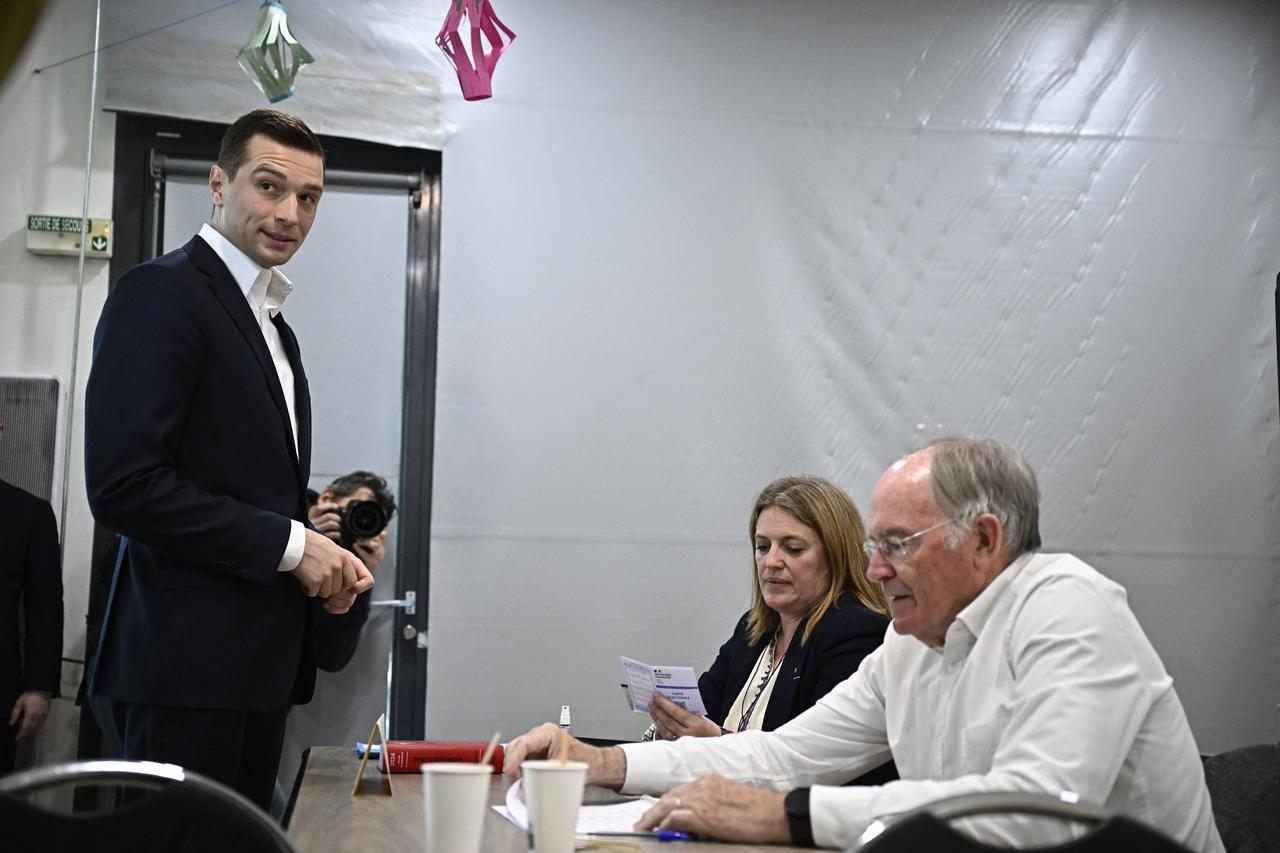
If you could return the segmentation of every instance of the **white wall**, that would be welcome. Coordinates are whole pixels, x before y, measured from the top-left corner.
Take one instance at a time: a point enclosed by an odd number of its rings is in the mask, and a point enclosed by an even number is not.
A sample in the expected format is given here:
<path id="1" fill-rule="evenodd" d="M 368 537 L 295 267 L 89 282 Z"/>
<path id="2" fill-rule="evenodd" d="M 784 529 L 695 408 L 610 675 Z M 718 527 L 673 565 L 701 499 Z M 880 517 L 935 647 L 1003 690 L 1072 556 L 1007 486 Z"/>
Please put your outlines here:
<path id="1" fill-rule="evenodd" d="M 667 2 L 505 3 L 499 11 L 520 36 L 497 69 L 494 101 L 460 106 L 444 157 L 443 255 L 427 731 L 436 737 L 518 732 L 572 703 L 576 732 L 623 738 L 641 730 L 617 696 L 618 655 L 705 668 L 746 603 L 750 561 L 744 525 L 753 494 L 776 474 L 807 471 L 833 476 L 863 505 L 880 470 L 915 443 L 946 432 L 993 434 L 1022 447 L 1041 474 L 1046 547 L 1074 551 L 1129 588 L 1132 605 L 1170 669 L 1204 749 L 1275 739 L 1280 688 L 1280 528 L 1275 507 L 1280 464 L 1273 304 L 1280 162 L 1280 12 L 1273 4 L 1244 2 Z"/>
<path id="2" fill-rule="evenodd" d="M 51 374 L 69 382 L 78 266 L 76 257 L 36 257 L 25 250 L 25 216 L 33 213 L 81 216 L 88 136 L 92 59 L 86 58 L 34 75 L 32 70 L 92 49 L 95 23 L 92 3 L 52 0 L 22 54 L 0 87 L 0 160 L 5 191 L 0 198 L 0 372 Z M 82 403 L 95 323 L 107 290 L 107 260 L 86 261 L 70 465 L 71 470 L 63 563 L 65 611 L 64 658 L 83 658 L 92 529 L 83 483 Z M 114 122 L 111 114 L 97 114 L 88 216 L 105 219 L 111 216 Z M 62 692 L 67 699 L 59 700 L 41 738 L 40 753 L 46 758 L 74 755 L 76 718 L 71 705 L 82 672 L 78 664 L 64 664 Z"/>

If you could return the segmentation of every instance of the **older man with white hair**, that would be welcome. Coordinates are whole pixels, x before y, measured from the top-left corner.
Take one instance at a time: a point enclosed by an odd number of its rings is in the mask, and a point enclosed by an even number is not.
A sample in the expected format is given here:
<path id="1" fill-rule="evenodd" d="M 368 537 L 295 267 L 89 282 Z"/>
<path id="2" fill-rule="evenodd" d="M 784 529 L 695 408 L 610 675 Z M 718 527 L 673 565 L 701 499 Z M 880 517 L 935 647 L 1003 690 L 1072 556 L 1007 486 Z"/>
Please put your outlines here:
<path id="1" fill-rule="evenodd" d="M 941 438 L 893 464 L 878 480 L 870 500 L 867 576 L 881 584 L 890 601 L 893 629 L 856 672 L 808 711 L 775 731 L 598 748 L 570 741 L 571 757 L 589 762 L 588 781 L 632 792 L 666 792 L 637 826 L 642 829 L 678 829 L 725 840 L 843 847 L 853 843 L 873 819 L 959 794 L 1018 791 L 1057 795 L 1067 792 L 1153 826 L 1196 851 L 1222 852 L 1197 748 L 1171 679 L 1128 606 L 1124 590 L 1072 555 L 1039 553 L 1038 488 L 1033 472 L 1018 452 L 994 440 Z M 1057 822 L 1023 817 L 973 818 L 964 827 L 981 840 L 1011 847 L 1060 843 L 1076 831 Z M 518 776 L 520 760 L 555 753 L 557 728 L 545 724 L 516 739 L 507 751 L 507 771 Z M 902 779 L 876 787 L 839 787 L 892 755 Z"/>

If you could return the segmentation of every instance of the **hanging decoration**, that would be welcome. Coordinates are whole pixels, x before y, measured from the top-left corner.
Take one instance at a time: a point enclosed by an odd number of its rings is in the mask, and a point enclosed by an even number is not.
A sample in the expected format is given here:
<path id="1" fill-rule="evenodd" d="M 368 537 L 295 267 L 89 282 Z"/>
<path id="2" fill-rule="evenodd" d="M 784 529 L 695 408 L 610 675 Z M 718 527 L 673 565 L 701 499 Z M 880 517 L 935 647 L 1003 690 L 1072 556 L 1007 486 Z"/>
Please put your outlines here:
<path id="1" fill-rule="evenodd" d="M 492 94 L 492 74 L 501 54 L 517 36 L 496 17 L 489 0 L 450 0 L 449 11 L 435 42 L 455 67 L 464 98 L 469 101 L 489 98 Z M 460 31 L 465 21 L 470 31 L 470 54 Z M 489 50 L 484 49 L 482 38 L 488 43 Z"/>
<path id="2" fill-rule="evenodd" d="M 292 36 L 288 26 L 285 7 L 275 0 L 265 0 L 260 7 L 249 38 L 237 56 L 238 63 L 272 104 L 292 96 L 294 78 L 303 65 L 314 62 L 313 56 Z"/>

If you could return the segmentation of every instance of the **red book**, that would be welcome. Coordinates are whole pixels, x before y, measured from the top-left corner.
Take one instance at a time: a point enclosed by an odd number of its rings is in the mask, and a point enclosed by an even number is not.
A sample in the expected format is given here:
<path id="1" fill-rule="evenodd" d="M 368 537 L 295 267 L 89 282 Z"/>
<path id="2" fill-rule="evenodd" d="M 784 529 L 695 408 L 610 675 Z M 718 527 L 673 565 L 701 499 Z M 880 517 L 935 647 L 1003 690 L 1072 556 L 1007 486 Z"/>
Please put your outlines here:
<path id="1" fill-rule="evenodd" d="M 424 763 L 445 762 L 478 763 L 488 744 L 484 742 L 430 741 L 410 740 L 388 740 L 385 744 L 387 755 L 387 767 L 391 773 L 403 773 L 418 772 Z M 501 773 L 503 768 L 504 752 L 502 744 L 497 744 L 490 762 L 494 773 Z"/>

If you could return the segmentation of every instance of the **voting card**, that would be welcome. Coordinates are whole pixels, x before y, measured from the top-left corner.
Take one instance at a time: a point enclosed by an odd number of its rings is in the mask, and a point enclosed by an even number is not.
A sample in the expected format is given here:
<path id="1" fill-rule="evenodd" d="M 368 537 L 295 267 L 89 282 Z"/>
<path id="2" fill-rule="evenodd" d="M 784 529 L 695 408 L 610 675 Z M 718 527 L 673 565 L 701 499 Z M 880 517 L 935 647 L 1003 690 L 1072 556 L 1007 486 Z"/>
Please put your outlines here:
<path id="1" fill-rule="evenodd" d="M 653 666 L 622 656 L 621 660 L 623 672 L 623 687 L 631 708 L 634 712 L 647 714 L 650 700 L 654 692 L 658 692 L 691 713 L 705 716 L 706 710 L 697 687 L 697 677 L 692 667 Z"/>

